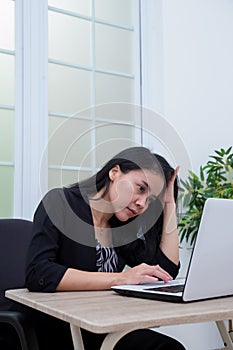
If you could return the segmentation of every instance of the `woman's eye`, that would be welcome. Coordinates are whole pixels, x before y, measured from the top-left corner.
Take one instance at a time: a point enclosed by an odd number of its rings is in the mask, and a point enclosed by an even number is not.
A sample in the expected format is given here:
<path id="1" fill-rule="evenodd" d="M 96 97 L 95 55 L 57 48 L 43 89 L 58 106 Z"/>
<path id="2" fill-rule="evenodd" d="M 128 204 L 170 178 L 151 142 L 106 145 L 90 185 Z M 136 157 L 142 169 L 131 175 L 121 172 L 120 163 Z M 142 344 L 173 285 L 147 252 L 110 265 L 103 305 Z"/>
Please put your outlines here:
<path id="1" fill-rule="evenodd" d="M 143 186 L 139 186 L 139 192 L 142 193 L 145 191 L 145 187 Z"/>

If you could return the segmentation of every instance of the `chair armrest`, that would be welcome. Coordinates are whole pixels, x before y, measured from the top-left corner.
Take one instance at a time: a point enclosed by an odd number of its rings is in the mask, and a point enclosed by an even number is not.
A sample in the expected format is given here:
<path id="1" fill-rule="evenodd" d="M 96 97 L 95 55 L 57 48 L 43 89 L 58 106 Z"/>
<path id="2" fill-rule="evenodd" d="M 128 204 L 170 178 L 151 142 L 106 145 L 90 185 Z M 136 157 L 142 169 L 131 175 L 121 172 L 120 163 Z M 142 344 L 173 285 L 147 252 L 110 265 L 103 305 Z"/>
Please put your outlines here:
<path id="1" fill-rule="evenodd" d="M 39 349 L 36 336 L 34 329 L 27 319 L 23 313 L 15 311 L 0 311 L 0 323 L 5 323 L 11 325 L 16 331 L 19 337 L 20 342 L 21 344 L 22 350 L 39 350 Z"/>

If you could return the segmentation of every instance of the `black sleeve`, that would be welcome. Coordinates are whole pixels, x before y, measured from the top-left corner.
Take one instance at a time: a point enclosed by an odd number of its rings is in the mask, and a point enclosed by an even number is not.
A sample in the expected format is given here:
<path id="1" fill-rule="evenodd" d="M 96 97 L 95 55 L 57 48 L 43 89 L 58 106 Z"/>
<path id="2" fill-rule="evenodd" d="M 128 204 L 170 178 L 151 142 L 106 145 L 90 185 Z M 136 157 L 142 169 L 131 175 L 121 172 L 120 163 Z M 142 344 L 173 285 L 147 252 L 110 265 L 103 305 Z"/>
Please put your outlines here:
<path id="1" fill-rule="evenodd" d="M 35 213 L 33 223 L 33 235 L 31 243 L 29 247 L 26 262 L 26 287 L 31 291 L 37 291 L 54 292 L 62 277 L 67 269 L 67 267 L 62 265 L 57 262 L 57 256 L 59 248 L 59 241 L 61 233 L 60 232 L 49 215 L 44 205 L 44 201 L 41 201 Z M 63 216 L 60 216 L 61 211 L 56 202 L 56 208 L 58 215 L 61 221 Z M 53 191 L 56 195 L 51 198 L 59 198 L 59 194 Z M 53 200 L 49 200 L 49 205 L 54 205 Z"/>

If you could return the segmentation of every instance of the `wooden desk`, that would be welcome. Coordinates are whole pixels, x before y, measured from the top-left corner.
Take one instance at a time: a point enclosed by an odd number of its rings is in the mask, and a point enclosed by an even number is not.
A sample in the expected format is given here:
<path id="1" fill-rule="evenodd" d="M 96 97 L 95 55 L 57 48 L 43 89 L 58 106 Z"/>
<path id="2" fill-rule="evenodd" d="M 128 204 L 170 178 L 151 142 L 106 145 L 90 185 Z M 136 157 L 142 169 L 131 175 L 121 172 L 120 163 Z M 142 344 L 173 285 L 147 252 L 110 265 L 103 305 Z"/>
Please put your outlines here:
<path id="1" fill-rule="evenodd" d="M 225 349 L 233 349 L 232 343 L 231 339 L 224 326 L 223 320 L 233 319 L 233 297 L 229 297 L 225 298 L 181 304 L 163 302 L 136 298 L 132 298 L 121 296 L 111 291 L 66 292 L 48 293 L 40 293 L 30 292 L 26 289 L 6 290 L 6 297 L 56 317 L 70 323 L 75 350 L 84 350 L 80 331 L 80 327 L 95 333 L 109 333 L 100 350 L 107 350 L 112 349 L 120 337 L 132 330 L 142 328 L 149 328 L 170 325 L 215 321 L 226 344 Z"/>

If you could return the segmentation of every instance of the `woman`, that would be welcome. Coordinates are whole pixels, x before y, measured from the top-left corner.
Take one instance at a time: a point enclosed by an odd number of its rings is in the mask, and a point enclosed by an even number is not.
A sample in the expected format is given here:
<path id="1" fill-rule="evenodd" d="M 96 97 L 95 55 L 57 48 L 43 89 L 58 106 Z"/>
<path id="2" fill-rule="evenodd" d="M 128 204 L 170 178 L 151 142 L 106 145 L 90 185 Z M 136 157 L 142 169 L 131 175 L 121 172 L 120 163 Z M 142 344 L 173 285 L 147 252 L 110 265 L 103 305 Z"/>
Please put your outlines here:
<path id="1" fill-rule="evenodd" d="M 162 280 L 166 283 L 175 278 L 179 270 L 179 254 L 176 215 L 177 179 L 178 168 L 172 169 L 163 157 L 151 153 L 146 147 L 132 147 L 121 152 L 110 160 L 106 164 L 97 174 L 86 180 L 63 189 L 55 189 L 48 192 L 39 205 L 34 216 L 34 235 L 28 251 L 26 274 L 26 286 L 29 290 L 50 292 L 88 290 L 108 290 L 112 285 L 127 284 L 137 284 Z M 114 350 L 144 348 L 148 350 L 165 349 L 184 349 L 180 343 L 169 337 L 150 330 L 139 330 L 130 333 L 119 341 Z M 53 329 L 59 329 L 59 334 L 66 339 L 65 348 L 72 348 L 69 331 L 66 324 L 61 321 L 47 322 L 50 336 Z M 98 335 L 82 330 L 85 349 L 99 349 L 105 335 Z M 127 265 L 132 268 L 123 269 Z"/>

